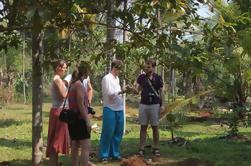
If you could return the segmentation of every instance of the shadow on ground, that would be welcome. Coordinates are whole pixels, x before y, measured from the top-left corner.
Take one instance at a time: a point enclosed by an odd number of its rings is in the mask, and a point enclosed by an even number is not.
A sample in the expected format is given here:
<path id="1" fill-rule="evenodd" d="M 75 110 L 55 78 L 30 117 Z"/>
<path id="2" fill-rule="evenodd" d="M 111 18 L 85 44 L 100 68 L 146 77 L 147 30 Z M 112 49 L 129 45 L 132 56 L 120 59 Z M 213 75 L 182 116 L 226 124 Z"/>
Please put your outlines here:
<path id="1" fill-rule="evenodd" d="M 4 161 L 0 162 L 0 166 L 28 166 L 32 165 L 31 161 L 29 160 L 14 160 L 10 161 Z"/>
<path id="2" fill-rule="evenodd" d="M 31 142 L 20 140 L 21 139 L 12 138 L 6 137 L 8 138 L 0 138 L 0 147 L 7 147 L 11 148 L 20 149 L 24 147 L 32 147 L 32 146 Z"/>
<path id="3" fill-rule="evenodd" d="M 1 119 L 0 124 L 0 128 L 6 128 L 13 125 L 13 124 L 17 126 L 20 125 L 22 125 L 25 121 L 18 120 L 12 119 Z"/>

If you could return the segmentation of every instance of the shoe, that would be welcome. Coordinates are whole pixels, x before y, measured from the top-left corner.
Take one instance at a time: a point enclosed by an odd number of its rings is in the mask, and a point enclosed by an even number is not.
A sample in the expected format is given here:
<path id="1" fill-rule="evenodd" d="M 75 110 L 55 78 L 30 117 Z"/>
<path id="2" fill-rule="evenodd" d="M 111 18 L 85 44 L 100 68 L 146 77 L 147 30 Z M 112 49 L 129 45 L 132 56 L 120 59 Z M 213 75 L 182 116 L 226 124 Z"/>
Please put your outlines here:
<path id="1" fill-rule="evenodd" d="M 152 154 L 158 157 L 160 156 L 160 152 L 159 148 L 153 148 Z"/>
<path id="2" fill-rule="evenodd" d="M 108 163 L 108 158 L 102 158 L 101 161 L 101 163 L 106 164 Z"/>
<path id="3" fill-rule="evenodd" d="M 144 149 L 139 149 L 138 154 L 137 155 L 141 157 L 144 157 L 145 151 Z"/>
<path id="4" fill-rule="evenodd" d="M 114 157 L 113 160 L 118 162 L 121 161 L 122 161 L 122 157 L 120 156 L 116 156 L 118 157 Z"/>

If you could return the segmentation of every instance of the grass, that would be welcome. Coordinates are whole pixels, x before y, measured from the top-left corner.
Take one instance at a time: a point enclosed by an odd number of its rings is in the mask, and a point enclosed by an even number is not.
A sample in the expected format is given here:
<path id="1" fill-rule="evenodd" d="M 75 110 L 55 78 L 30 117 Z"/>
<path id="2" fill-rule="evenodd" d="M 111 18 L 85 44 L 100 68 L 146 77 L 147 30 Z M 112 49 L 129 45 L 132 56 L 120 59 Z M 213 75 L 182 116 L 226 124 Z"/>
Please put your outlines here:
<path id="1" fill-rule="evenodd" d="M 171 138 L 170 132 L 165 130 L 165 123 L 161 128 L 160 133 L 161 145 L 160 147 L 162 156 L 161 157 L 161 162 L 164 163 L 170 160 L 179 160 L 187 158 L 196 158 L 210 161 L 219 166 L 248 166 L 251 161 L 250 155 L 251 153 L 251 143 L 219 139 L 219 137 L 225 135 L 228 127 L 211 122 L 206 122 L 202 123 L 196 122 L 185 122 L 181 127 L 175 130 L 175 136 L 183 137 L 190 142 L 183 146 L 168 144 L 168 140 Z M 31 165 L 31 114 L 31 105 L 11 104 L 0 109 L 0 163 L 7 162 L 15 166 L 24 166 Z M 135 122 L 137 111 L 137 109 L 129 107 L 128 111 L 132 117 L 127 119 L 127 133 L 124 137 L 122 143 L 121 148 L 123 156 L 131 156 L 137 152 L 139 139 L 139 127 Z M 43 138 L 45 145 L 47 139 L 48 119 L 50 104 L 46 103 L 43 107 Z M 100 132 L 92 132 L 92 146 L 94 149 L 98 149 L 98 144 L 100 136 Z M 241 133 L 251 137 L 251 127 L 246 128 L 240 128 Z M 61 156 L 60 159 L 66 165 L 70 165 L 70 158 L 67 156 Z M 96 106 L 95 109 L 97 114 L 101 114 L 101 106 Z M 113 162 L 106 166 L 112 166 L 119 165 L 119 163 Z M 150 158 L 150 149 L 147 149 L 147 158 Z M 92 121 L 100 126 L 101 126 L 101 121 Z M 47 165 L 48 159 L 44 158 L 44 165 Z M 94 162 L 99 166 L 103 165 L 96 160 Z M 149 137 L 152 137 L 150 128 L 148 131 Z M 152 140 L 149 138 L 147 144 L 150 145 Z"/>

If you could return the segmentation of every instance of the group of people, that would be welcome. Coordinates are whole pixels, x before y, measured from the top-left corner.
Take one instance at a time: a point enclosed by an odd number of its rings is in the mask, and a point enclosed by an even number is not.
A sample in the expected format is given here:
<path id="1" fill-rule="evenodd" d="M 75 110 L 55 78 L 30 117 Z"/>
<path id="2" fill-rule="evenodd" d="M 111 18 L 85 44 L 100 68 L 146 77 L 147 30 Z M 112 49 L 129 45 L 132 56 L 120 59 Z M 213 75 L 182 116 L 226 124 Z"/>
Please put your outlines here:
<path id="1" fill-rule="evenodd" d="M 46 155 L 50 159 L 49 162 L 51 166 L 58 166 L 58 154 L 69 154 L 69 147 L 71 147 L 71 166 L 77 166 L 79 162 L 83 166 L 93 165 L 89 160 L 90 141 L 91 125 L 90 120 L 91 116 L 88 113 L 87 108 L 91 103 L 93 92 L 89 77 L 90 71 L 90 65 L 85 62 L 80 62 L 74 71 L 71 76 L 67 76 L 64 81 L 63 78 L 67 69 L 66 61 L 60 60 L 56 64 L 55 69 L 55 73 L 51 87 L 52 103 L 49 120 L 48 139 Z M 141 99 L 139 107 L 140 138 L 138 155 L 143 157 L 145 153 L 144 146 L 145 148 L 146 137 L 148 125 L 150 123 L 153 133 L 153 149 L 152 153 L 157 156 L 160 156 L 159 145 L 159 131 L 158 127 L 160 114 L 164 109 L 163 105 L 164 101 L 163 90 L 163 82 L 161 77 L 155 73 L 156 62 L 152 59 L 146 61 L 143 74 L 139 75 L 136 86 L 128 86 L 121 88 L 119 79 L 119 75 L 123 66 L 122 60 L 114 60 L 111 64 L 111 71 L 103 77 L 102 82 L 103 109 L 102 124 L 102 130 L 100 139 L 99 156 L 102 163 L 107 163 L 110 158 L 117 160 L 121 160 L 120 146 L 124 131 L 124 107 L 122 94 L 127 93 L 133 93 L 137 94 L 141 92 Z M 72 110 L 79 110 L 79 117 L 76 122 L 69 124 L 60 121 L 59 117 L 64 105 L 64 101 L 67 101 L 67 106 Z M 80 148 L 81 150 L 81 156 L 78 155 Z"/>

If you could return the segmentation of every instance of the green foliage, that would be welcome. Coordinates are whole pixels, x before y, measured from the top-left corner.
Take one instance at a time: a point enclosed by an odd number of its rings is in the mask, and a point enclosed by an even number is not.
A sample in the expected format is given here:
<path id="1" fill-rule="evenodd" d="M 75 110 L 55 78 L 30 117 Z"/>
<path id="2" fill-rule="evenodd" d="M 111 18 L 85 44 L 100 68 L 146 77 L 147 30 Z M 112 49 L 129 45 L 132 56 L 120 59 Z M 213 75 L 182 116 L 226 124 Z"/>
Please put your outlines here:
<path id="1" fill-rule="evenodd" d="M 249 111 L 248 107 L 245 105 L 246 106 L 238 107 L 234 108 L 231 113 L 230 116 L 230 122 L 229 126 L 230 130 L 228 132 L 230 136 L 237 136 L 239 134 L 239 130 L 238 128 L 239 126 L 246 127 L 248 126 L 248 118 L 247 114 Z"/>
<path id="2" fill-rule="evenodd" d="M 17 98 L 18 97 L 22 96 L 21 98 L 23 98 L 24 87 L 25 85 L 25 92 L 27 96 L 25 96 L 29 99 L 31 99 L 31 92 L 32 88 L 31 81 L 31 71 L 27 70 L 29 71 L 25 72 L 24 77 L 23 79 L 23 76 L 19 77 L 16 79 L 14 85 Z M 21 102 L 20 101 L 20 100 L 21 99 L 15 101 Z"/>
<path id="3" fill-rule="evenodd" d="M 176 51 L 175 47 L 178 43 L 176 42 L 181 39 L 182 41 L 182 36 L 185 34 L 185 30 L 189 30 L 191 26 L 196 24 L 198 18 L 195 12 L 197 8 L 193 7 L 193 3 L 190 4 L 183 1 L 157 1 L 157 3 L 153 4 L 152 1 L 140 0 L 136 0 L 138 1 L 133 1 L 132 5 L 125 10 L 123 9 L 119 10 L 119 9 L 115 12 L 115 16 L 124 21 L 124 25 L 126 25 L 126 29 L 131 33 L 129 43 L 131 44 L 131 48 L 137 49 L 144 50 L 144 54 L 140 55 L 145 59 L 151 57 L 157 58 L 160 62 L 166 66 L 170 65 L 170 63 L 175 62 L 175 56 L 171 57 L 170 52 L 172 50 Z M 157 10 L 161 13 L 158 18 Z M 180 23 L 185 21 L 185 24 Z M 186 29 L 183 31 L 179 29 Z M 173 58 L 171 62 L 170 61 L 171 58 Z M 170 33 L 170 28 L 172 29 Z"/>
<path id="4" fill-rule="evenodd" d="M 250 2 L 246 0 L 237 0 L 226 3 L 222 1 L 207 1 L 161 0 L 157 1 L 147 0 L 136 0 L 129 4 L 127 9 L 122 9 L 123 1 L 115 0 L 115 11 L 112 17 L 118 21 L 114 28 L 127 31 L 129 40 L 124 43 L 114 41 L 116 58 L 123 59 L 126 65 L 125 72 L 121 75 L 128 83 L 133 84 L 137 76 L 140 72 L 145 59 L 154 58 L 158 59 L 158 64 L 164 66 L 164 71 L 168 72 L 170 68 L 175 69 L 178 74 L 179 89 L 185 89 L 179 94 L 188 96 L 186 90 L 183 86 L 183 81 L 188 84 L 196 86 L 196 79 L 199 78 L 204 87 L 204 91 L 211 88 L 216 89 L 216 94 L 227 98 L 240 108 L 245 104 L 250 92 L 251 75 L 250 64 L 251 47 L 249 43 L 251 39 L 251 23 Z M 66 59 L 71 67 L 70 71 L 72 71 L 76 62 L 83 59 L 88 61 L 92 64 L 94 71 L 92 77 L 94 88 L 99 92 L 101 91 L 100 84 L 100 80 L 105 73 L 106 57 L 105 47 L 106 29 L 105 17 L 108 6 L 106 0 L 79 0 L 75 1 L 55 0 L 37 0 L 33 1 L 29 0 L 18 0 L 12 1 L 2 0 L 4 8 L 0 12 L 0 50 L 4 50 L 7 56 L 6 62 L 6 71 L 15 72 L 16 76 L 20 76 L 21 67 L 19 53 L 14 51 L 20 44 L 21 39 L 20 34 L 26 34 L 26 41 L 31 43 L 31 32 L 43 30 L 45 35 L 44 42 L 44 60 L 43 64 L 48 76 L 47 81 L 48 83 L 52 74 L 50 64 L 57 59 Z M 196 12 L 200 3 L 214 4 L 217 11 L 215 22 L 202 20 Z M 16 86 L 17 92 L 22 92 L 22 83 L 28 80 L 17 79 Z M 32 19 L 37 15 L 41 19 Z M 196 93 L 195 88 L 192 93 Z M 2 64 L 5 62 L 1 59 Z M 31 87 L 30 83 L 27 87 Z"/>
<path id="5" fill-rule="evenodd" d="M 27 29 L 28 31 L 35 30 L 46 29 L 49 37 L 47 38 L 49 39 L 46 47 L 48 49 L 45 53 L 45 67 L 47 68 L 47 64 L 52 62 L 55 59 L 62 58 L 68 60 L 72 62 L 72 58 L 67 56 L 68 54 L 64 54 L 59 55 L 59 51 L 66 50 L 63 48 L 69 48 L 62 43 L 68 43 L 60 39 L 65 37 L 68 39 L 73 30 L 79 32 L 85 32 L 85 35 L 91 31 L 93 31 L 95 27 L 93 23 L 95 22 L 96 18 L 96 12 L 93 12 L 92 9 L 94 3 L 90 3 L 90 7 L 85 5 L 88 4 L 88 1 L 81 1 L 74 2 L 62 0 L 42 1 L 38 0 L 34 1 L 27 0 L 23 1 L 17 0 L 12 3 L 8 1 L 3 1 L 4 8 L 0 22 L 3 25 L 1 30 L 7 32 L 0 33 L 2 39 L 0 45 L 0 50 L 3 49 L 7 50 L 7 47 L 12 46 L 17 47 L 20 40 L 17 36 L 20 33 L 17 31 L 8 31 L 8 29 L 19 29 L 23 30 Z M 36 14 L 40 19 L 31 20 Z M 74 59 L 80 58 L 76 55 Z"/>
<path id="6" fill-rule="evenodd" d="M 180 113 L 170 113 L 166 115 L 167 126 L 167 130 L 168 128 L 171 132 L 171 138 L 173 142 L 174 140 L 174 129 L 180 127 L 181 122 L 181 118 L 180 117 L 182 116 L 184 119 L 184 114 L 180 115 L 182 114 Z"/>
<path id="7" fill-rule="evenodd" d="M 250 68 L 251 56 L 249 47 L 247 43 L 250 37 L 249 33 L 251 24 L 250 23 L 250 12 L 245 10 L 241 7 L 239 3 L 234 3 L 237 1 L 233 1 L 227 4 L 222 3 L 221 1 L 217 1 L 216 6 L 219 13 L 217 24 L 215 24 L 211 29 L 207 26 L 204 27 L 204 33 L 208 34 L 202 38 L 209 45 L 205 47 L 207 51 L 208 57 L 208 61 L 204 62 L 203 66 L 204 70 L 208 72 L 209 77 L 212 82 L 212 86 L 219 90 L 216 91 L 218 95 L 226 97 L 229 101 L 233 102 L 232 109 L 233 107 L 233 112 L 230 119 L 230 128 L 229 135 L 237 135 L 239 123 L 245 119 L 243 115 L 243 111 L 246 103 L 247 96 L 249 96 L 250 85 L 250 79 L 249 72 Z"/>
<path id="8" fill-rule="evenodd" d="M 7 52 L 9 47 L 13 47 L 17 49 L 17 48 L 20 43 L 20 38 L 18 34 L 17 33 L 7 32 L 3 32 L 5 33 L 0 33 L 0 50 L 4 50 L 6 54 Z"/>
<path id="9" fill-rule="evenodd" d="M 171 132 L 171 136 L 173 142 L 174 140 L 174 129 L 182 126 L 182 122 L 186 119 L 185 116 L 189 110 L 188 105 L 192 103 L 193 104 L 195 104 L 199 102 L 199 99 L 201 96 L 208 95 L 208 94 L 213 92 L 213 90 L 209 90 L 207 91 L 201 92 L 189 98 L 185 99 L 178 100 L 172 103 L 170 103 L 165 106 L 165 110 L 164 113 L 161 114 L 161 124 L 163 124 L 167 126 L 166 129 L 169 129 Z"/>

